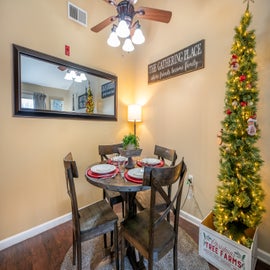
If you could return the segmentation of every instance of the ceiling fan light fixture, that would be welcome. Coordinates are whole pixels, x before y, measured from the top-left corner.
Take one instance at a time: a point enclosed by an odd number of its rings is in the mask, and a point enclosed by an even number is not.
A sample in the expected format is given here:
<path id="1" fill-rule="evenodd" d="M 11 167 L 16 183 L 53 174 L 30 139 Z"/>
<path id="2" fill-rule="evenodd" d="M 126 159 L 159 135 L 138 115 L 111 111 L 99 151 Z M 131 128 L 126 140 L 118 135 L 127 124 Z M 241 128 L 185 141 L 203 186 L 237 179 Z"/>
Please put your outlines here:
<path id="1" fill-rule="evenodd" d="M 136 30 L 135 30 L 133 35 L 132 38 L 132 42 L 137 45 L 143 44 L 145 42 L 145 38 L 142 31 L 139 23 L 137 23 Z"/>
<path id="2" fill-rule="evenodd" d="M 113 26 L 113 27 L 111 31 L 111 33 L 108 39 L 107 40 L 107 44 L 112 47 L 118 47 L 120 45 L 120 41 L 117 34 L 116 33 L 116 27 L 118 26 L 114 25 Z"/>
<path id="3" fill-rule="evenodd" d="M 127 52 L 132 52 L 134 49 L 133 43 L 132 42 L 129 36 L 125 41 L 122 47 L 123 50 Z"/>
<path id="4" fill-rule="evenodd" d="M 76 75 L 76 76 L 74 80 L 76 82 L 82 82 L 81 73 L 77 72 Z"/>
<path id="5" fill-rule="evenodd" d="M 71 72 L 68 70 L 67 71 L 64 78 L 66 80 L 73 80 Z"/>
<path id="6" fill-rule="evenodd" d="M 83 81 L 87 80 L 87 79 L 85 75 L 85 73 L 81 73 L 80 75 L 80 79 Z"/>
<path id="7" fill-rule="evenodd" d="M 116 29 L 116 34 L 121 38 L 125 38 L 129 36 L 130 34 L 130 30 L 128 25 L 126 21 L 124 20 L 120 20 L 120 21 L 117 28 Z"/>

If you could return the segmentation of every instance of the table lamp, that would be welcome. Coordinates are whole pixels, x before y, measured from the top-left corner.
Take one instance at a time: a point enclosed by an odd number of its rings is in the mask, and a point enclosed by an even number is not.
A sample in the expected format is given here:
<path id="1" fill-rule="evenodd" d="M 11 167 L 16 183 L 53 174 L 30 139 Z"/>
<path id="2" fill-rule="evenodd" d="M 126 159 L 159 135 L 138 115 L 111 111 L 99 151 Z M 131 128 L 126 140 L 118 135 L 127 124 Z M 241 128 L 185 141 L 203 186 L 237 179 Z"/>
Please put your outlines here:
<path id="1" fill-rule="evenodd" d="M 128 121 L 130 122 L 134 122 L 134 134 L 136 137 L 136 122 L 141 122 L 142 120 L 142 109 L 141 105 L 135 104 L 130 104 L 132 105 L 128 105 Z"/>

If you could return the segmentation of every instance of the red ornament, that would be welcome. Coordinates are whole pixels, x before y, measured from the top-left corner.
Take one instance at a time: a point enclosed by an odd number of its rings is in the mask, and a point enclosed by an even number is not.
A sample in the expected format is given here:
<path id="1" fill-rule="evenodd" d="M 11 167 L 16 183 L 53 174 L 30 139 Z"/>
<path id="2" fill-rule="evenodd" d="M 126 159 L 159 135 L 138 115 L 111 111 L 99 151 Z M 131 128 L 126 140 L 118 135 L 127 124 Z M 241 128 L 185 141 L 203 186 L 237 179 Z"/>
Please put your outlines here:
<path id="1" fill-rule="evenodd" d="M 227 109 L 226 112 L 227 115 L 229 115 L 233 112 L 229 109 Z"/>
<path id="2" fill-rule="evenodd" d="M 257 117 L 255 113 L 254 115 L 250 116 L 250 118 L 254 119 L 258 118 Z"/>
<path id="3" fill-rule="evenodd" d="M 246 76 L 245 75 L 241 75 L 239 78 L 241 82 L 245 81 L 246 80 Z"/>
<path id="4" fill-rule="evenodd" d="M 233 59 L 237 59 L 239 57 L 235 54 L 233 54 L 232 57 Z"/>
<path id="5" fill-rule="evenodd" d="M 241 100 L 240 105 L 243 107 L 247 106 L 247 102 L 243 101 L 242 102 Z"/>

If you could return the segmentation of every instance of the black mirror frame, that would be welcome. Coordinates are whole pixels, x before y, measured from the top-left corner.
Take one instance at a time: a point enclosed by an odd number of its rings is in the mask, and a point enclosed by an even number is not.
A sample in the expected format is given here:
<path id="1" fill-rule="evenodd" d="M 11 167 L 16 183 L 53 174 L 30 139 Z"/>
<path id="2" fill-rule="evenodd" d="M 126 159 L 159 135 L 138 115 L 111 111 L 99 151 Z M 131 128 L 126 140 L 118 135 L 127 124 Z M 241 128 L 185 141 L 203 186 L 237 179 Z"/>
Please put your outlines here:
<path id="1" fill-rule="evenodd" d="M 17 45 L 13 43 L 13 56 L 14 88 L 14 116 L 28 117 L 63 118 L 81 119 L 90 120 L 98 120 L 117 121 L 117 96 L 118 80 L 117 76 L 97 70 L 90 68 L 77 64 L 52 56 Z M 21 108 L 21 55 L 29 56 L 58 65 L 61 65 L 76 69 L 92 75 L 110 80 L 115 81 L 114 109 L 114 114 L 110 115 L 106 114 L 91 114 L 74 112 L 62 111 L 38 110 Z"/>

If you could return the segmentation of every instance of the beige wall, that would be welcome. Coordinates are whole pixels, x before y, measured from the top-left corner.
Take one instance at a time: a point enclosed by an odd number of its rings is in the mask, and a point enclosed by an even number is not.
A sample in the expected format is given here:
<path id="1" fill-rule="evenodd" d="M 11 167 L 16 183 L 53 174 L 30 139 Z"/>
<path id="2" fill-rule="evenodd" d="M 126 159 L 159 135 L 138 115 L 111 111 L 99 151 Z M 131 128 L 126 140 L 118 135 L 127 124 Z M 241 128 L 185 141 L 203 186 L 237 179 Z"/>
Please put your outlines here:
<path id="1" fill-rule="evenodd" d="M 235 26 L 239 24 L 240 18 L 245 9 L 242 1 L 228 0 L 224 1 L 206 0 L 172 1 L 156 0 L 152 5 L 149 1 L 139 0 L 139 4 L 172 10 L 173 16 L 170 24 L 141 21 L 147 41 L 131 54 L 123 54 L 120 49 L 109 48 L 105 43 L 110 27 L 97 34 L 67 19 L 67 1 L 1 0 L 0 5 L 0 24 L 7 26 L 1 30 L 0 51 L 1 67 L 0 132 L 1 173 L 0 184 L 0 240 L 69 212 L 69 204 L 65 189 L 62 158 L 68 151 L 72 151 L 77 161 L 81 176 L 78 182 L 78 191 L 80 207 L 102 197 L 100 190 L 88 184 L 84 179 L 83 173 L 88 164 L 98 159 L 97 144 L 117 142 L 133 127 L 126 122 L 126 105 L 135 101 L 144 105 L 143 114 L 143 123 L 138 124 L 138 130 L 144 154 L 152 153 L 154 143 L 176 148 L 179 157 L 184 156 L 190 173 L 194 175 L 195 195 L 202 212 L 205 216 L 213 207 L 217 184 L 218 164 L 218 155 L 217 134 L 221 126 L 227 67 Z M 118 106 L 118 122 L 113 122 L 26 118 L 17 118 L 12 116 L 12 66 L 11 47 L 12 43 L 27 47 L 77 63 L 110 72 L 118 76 L 119 95 Z M 269 75 L 270 56 L 267 50 L 270 45 L 269 29 L 270 21 L 270 9 L 269 0 L 257 0 L 255 4 L 251 4 L 251 11 L 254 15 L 253 26 L 256 30 L 260 95 L 258 121 L 262 130 L 262 137 L 259 144 L 265 164 L 262 170 L 263 186 L 267 194 L 265 205 L 268 211 L 265 215 L 259 231 L 259 248 L 270 253 L 268 229 L 270 225 L 269 204 L 270 183 L 269 176 L 269 140 L 270 130 L 268 117 L 270 113 L 267 104 L 270 98 L 268 90 L 270 86 Z M 147 65 L 204 38 L 206 45 L 204 69 L 165 81 L 147 85 Z M 88 12 L 90 26 L 111 15 L 114 9 L 102 1 L 92 1 L 73 0 L 72 2 Z M 71 57 L 64 56 L 64 44 L 71 45 Z"/>

